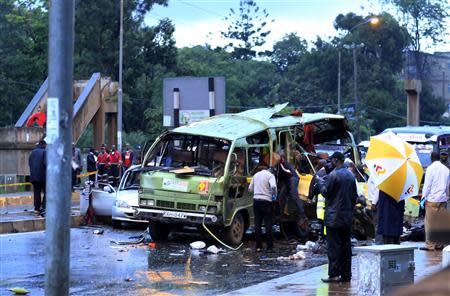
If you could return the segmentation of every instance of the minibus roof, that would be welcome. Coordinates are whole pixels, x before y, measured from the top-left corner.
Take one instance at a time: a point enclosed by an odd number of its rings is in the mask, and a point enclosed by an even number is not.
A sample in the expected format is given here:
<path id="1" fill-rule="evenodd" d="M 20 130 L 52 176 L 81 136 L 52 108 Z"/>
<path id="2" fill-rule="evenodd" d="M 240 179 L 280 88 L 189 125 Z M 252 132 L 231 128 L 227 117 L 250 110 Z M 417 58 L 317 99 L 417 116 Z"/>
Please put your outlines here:
<path id="1" fill-rule="evenodd" d="M 230 140 L 234 140 L 254 134 L 269 128 L 276 128 L 307 124 L 319 121 L 345 121 L 345 116 L 323 113 L 304 113 L 300 116 L 294 116 L 290 115 L 282 116 L 276 115 L 287 106 L 287 102 L 272 107 L 253 109 L 238 113 L 232 114 L 223 114 L 211 117 L 207 119 L 181 127 L 176 128 L 171 132 L 186 134 L 200 135 Z"/>

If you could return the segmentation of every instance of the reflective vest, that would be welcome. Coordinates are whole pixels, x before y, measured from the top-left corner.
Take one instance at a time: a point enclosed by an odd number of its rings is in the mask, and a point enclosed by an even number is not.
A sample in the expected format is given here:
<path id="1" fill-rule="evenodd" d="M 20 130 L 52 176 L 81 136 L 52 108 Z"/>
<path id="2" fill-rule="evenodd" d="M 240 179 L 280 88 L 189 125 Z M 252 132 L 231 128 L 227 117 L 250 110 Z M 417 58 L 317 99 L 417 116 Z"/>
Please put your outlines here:
<path id="1" fill-rule="evenodd" d="M 322 194 L 319 194 L 317 199 L 316 212 L 317 218 L 323 221 L 324 221 L 325 211 L 325 199 Z M 324 229 L 323 234 L 326 235 L 326 228 L 324 225 Z"/>
<path id="2" fill-rule="evenodd" d="M 97 158 L 97 162 L 98 164 L 102 164 L 106 166 L 109 166 L 110 159 L 110 155 L 109 154 L 105 152 L 106 153 L 100 153 Z"/>
<path id="3" fill-rule="evenodd" d="M 324 220 L 325 212 L 325 199 L 322 194 L 319 194 L 317 199 L 316 212 L 317 218 L 321 220 Z"/>
<path id="4" fill-rule="evenodd" d="M 124 157 L 124 166 L 126 167 L 130 167 L 131 165 L 131 151 L 126 151 Z"/>
<path id="5" fill-rule="evenodd" d="M 119 165 L 122 161 L 120 153 L 118 151 L 114 151 L 112 152 L 111 152 L 110 156 L 110 160 L 111 164 Z"/>

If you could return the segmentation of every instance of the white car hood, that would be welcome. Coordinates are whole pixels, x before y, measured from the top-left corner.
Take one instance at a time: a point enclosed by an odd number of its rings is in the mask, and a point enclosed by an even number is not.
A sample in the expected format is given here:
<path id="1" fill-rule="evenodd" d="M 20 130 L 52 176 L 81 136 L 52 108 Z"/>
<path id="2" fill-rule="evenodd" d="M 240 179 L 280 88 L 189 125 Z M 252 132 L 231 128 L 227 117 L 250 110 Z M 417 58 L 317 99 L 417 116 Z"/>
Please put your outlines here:
<path id="1" fill-rule="evenodd" d="M 130 189 L 128 190 L 121 190 L 117 192 L 117 199 L 120 200 L 126 201 L 131 207 L 136 207 L 139 205 L 138 200 L 138 190 Z"/>

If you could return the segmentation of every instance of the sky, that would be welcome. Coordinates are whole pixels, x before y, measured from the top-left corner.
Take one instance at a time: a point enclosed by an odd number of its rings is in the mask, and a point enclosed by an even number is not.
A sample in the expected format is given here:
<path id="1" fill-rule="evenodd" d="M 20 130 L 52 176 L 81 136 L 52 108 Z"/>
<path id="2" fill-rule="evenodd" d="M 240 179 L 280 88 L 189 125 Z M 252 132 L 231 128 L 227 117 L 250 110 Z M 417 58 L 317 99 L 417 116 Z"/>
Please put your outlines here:
<path id="1" fill-rule="evenodd" d="M 262 9 L 266 9 L 269 14 L 269 20 L 274 19 L 274 22 L 267 25 L 271 32 L 266 39 L 266 44 L 258 49 L 259 51 L 266 50 L 271 50 L 274 43 L 280 40 L 288 33 L 294 33 L 310 42 L 316 40 L 318 36 L 325 39 L 339 34 L 333 27 L 334 20 L 338 14 L 352 12 L 365 16 L 371 13 L 377 14 L 384 10 L 395 14 L 391 7 L 382 6 L 379 0 L 256 0 L 257 5 Z M 165 7 L 157 5 L 148 13 L 145 20 L 148 25 L 156 25 L 159 19 L 166 17 L 172 20 L 176 30 L 174 34 L 177 47 L 188 47 L 209 44 L 213 47 L 227 45 L 227 41 L 221 37 L 220 31 L 225 31 L 230 23 L 224 19 L 229 13 L 231 8 L 238 9 L 240 0 L 169 0 L 169 5 Z M 436 47 L 429 47 L 426 51 L 430 52 L 439 51 L 450 51 L 450 43 Z"/>

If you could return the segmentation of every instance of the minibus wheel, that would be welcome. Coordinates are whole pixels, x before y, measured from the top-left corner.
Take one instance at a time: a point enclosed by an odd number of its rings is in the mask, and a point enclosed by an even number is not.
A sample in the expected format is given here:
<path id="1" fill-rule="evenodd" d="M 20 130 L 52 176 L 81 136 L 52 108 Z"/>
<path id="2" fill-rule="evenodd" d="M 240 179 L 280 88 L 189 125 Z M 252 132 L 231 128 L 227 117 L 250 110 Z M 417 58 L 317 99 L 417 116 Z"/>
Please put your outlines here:
<path id="1" fill-rule="evenodd" d="M 239 245 L 242 241 L 244 235 L 245 229 L 245 224 L 244 219 L 240 211 L 236 213 L 230 226 L 226 228 L 225 233 L 225 238 L 228 243 L 232 245 Z"/>

